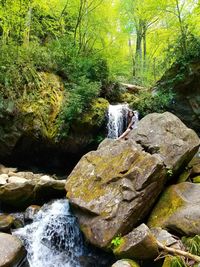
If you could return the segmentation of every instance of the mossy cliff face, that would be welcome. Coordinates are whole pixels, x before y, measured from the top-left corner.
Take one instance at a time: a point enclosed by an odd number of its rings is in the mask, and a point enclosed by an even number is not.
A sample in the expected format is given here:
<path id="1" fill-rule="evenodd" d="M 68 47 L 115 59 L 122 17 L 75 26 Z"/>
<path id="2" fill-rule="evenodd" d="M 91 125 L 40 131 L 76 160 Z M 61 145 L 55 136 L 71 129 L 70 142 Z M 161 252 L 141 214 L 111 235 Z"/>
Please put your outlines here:
<path id="1" fill-rule="evenodd" d="M 22 91 L 20 98 L 6 99 L 5 97 L 0 99 L 0 136 L 1 140 L 0 145 L 0 158 L 3 159 L 13 154 L 13 151 L 17 153 L 13 156 L 17 158 L 19 153 L 20 154 L 30 153 L 28 152 L 37 148 L 37 156 L 40 157 L 41 150 L 54 148 L 62 152 L 62 151 L 74 154 L 82 153 L 89 146 L 96 141 L 96 137 L 98 133 L 104 126 L 106 118 L 106 114 L 109 103 L 104 99 L 98 98 L 88 105 L 88 109 L 83 112 L 80 117 L 75 119 L 73 123 L 71 123 L 69 132 L 64 137 L 60 138 L 60 131 L 62 127 L 59 117 L 62 110 L 63 103 L 67 101 L 69 93 L 64 88 L 64 84 L 60 77 L 52 73 L 38 72 L 39 84 L 34 84 L 32 90 L 30 90 L 31 84 L 26 90 L 26 86 Z"/>
<path id="2" fill-rule="evenodd" d="M 174 64 L 165 74 L 162 78 L 157 84 L 157 88 L 161 88 L 161 90 L 171 90 L 174 94 L 174 98 L 169 107 L 169 110 L 179 117 L 187 126 L 193 129 L 200 135 L 200 127 L 199 129 L 200 121 L 200 62 L 198 59 L 186 64 Z"/>
<path id="3" fill-rule="evenodd" d="M 107 248 L 113 238 L 117 236 L 127 234 L 133 227 L 137 226 L 150 210 L 156 199 L 162 190 L 170 170 L 170 176 L 181 170 L 187 162 L 189 162 L 196 152 L 199 146 L 199 138 L 194 132 L 186 127 L 177 117 L 170 113 L 158 114 L 155 113 L 147 116 L 139 122 L 136 129 L 129 135 L 127 140 L 106 140 L 101 143 L 98 149 L 87 154 L 80 160 L 68 178 L 66 184 L 67 197 L 75 208 L 75 212 L 79 220 L 81 228 L 88 240 L 92 243 L 100 247 Z"/>
<path id="4" fill-rule="evenodd" d="M 148 224 L 149 227 L 160 227 L 172 230 L 172 231 L 189 236 L 196 234 L 200 234 L 200 212 L 199 208 L 200 202 L 200 185 L 187 182 L 186 182 L 170 186 L 163 194 L 160 199 L 158 203 L 152 212 L 149 219 Z"/>

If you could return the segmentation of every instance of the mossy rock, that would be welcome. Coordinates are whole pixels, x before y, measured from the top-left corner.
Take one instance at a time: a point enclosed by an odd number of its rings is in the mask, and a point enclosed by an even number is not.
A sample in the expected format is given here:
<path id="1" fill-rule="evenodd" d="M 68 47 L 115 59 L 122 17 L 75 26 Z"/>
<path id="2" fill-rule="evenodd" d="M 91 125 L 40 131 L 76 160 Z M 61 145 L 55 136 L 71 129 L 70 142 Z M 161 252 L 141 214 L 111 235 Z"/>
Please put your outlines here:
<path id="1" fill-rule="evenodd" d="M 97 132 L 102 126 L 105 122 L 106 118 L 106 114 L 108 110 L 109 104 L 109 103 L 106 99 L 102 98 L 98 98 L 93 101 L 88 109 L 83 113 L 81 117 L 76 120 L 72 126 L 72 131 L 74 131 L 82 133 L 82 134 L 85 133 Z"/>
<path id="2" fill-rule="evenodd" d="M 124 259 L 120 260 L 113 264 L 112 267 L 140 267 L 138 263 L 136 261 L 128 259 Z"/>
<path id="3" fill-rule="evenodd" d="M 162 195 L 160 199 L 151 214 L 148 221 L 148 225 L 150 228 L 159 227 L 167 229 L 177 233 L 186 235 L 191 236 L 196 234 L 200 234 L 200 212 L 199 208 L 200 202 L 200 188 L 199 184 L 189 183 L 190 182 L 178 183 L 180 184 L 173 185 L 166 189 L 166 191 Z"/>
<path id="4" fill-rule="evenodd" d="M 200 175 L 195 177 L 193 179 L 194 184 L 195 183 L 200 183 Z"/>

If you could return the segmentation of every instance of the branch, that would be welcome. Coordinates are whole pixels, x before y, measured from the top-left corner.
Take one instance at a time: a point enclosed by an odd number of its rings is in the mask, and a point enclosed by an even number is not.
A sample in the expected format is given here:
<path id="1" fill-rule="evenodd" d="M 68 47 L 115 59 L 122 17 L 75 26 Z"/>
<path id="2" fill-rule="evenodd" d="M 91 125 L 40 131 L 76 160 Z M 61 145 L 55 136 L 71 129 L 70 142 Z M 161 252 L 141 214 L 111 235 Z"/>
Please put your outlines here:
<path id="1" fill-rule="evenodd" d="M 196 255 L 194 255 L 188 252 L 182 250 L 176 249 L 169 247 L 168 247 L 164 245 L 160 242 L 157 240 L 158 247 L 163 250 L 169 252 L 170 254 L 182 256 L 189 259 L 194 260 L 196 262 L 200 263 L 200 257 Z"/>

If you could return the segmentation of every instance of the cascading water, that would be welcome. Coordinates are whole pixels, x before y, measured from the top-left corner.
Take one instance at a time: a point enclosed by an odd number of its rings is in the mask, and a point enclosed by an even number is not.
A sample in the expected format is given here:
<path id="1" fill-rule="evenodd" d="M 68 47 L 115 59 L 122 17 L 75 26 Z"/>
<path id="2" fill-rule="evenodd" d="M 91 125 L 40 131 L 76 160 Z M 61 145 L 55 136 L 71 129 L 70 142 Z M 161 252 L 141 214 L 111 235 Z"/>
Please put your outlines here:
<path id="1" fill-rule="evenodd" d="M 75 217 L 70 213 L 69 208 L 69 204 L 67 200 L 59 200 L 54 202 L 50 205 L 46 204 L 39 212 L 36 216 L 33 223 L 15 231 L 13 234 L 18 236 L 23 241 L 28 253 L 27 256 L 30 267 L 81 267 L 79 259 L 84 253 L 84 249 L 82 237 Z"/>
<path id="2" fill-rule="evenodd" d="M 108 122 L 107 126 L 108 130 L 108 136 L 106 137 L 114 139 L 119 137 L 124 131 L 128 125 L 128 112 L 130 109 L 128 105 L 129 104 L 119 104 L 117 105 L 110 105 L 108 111 Z M 135 121 L 133 128 L 135 128 L 137 127 L 137 123 L 139 119 L 139 113 L 136 111 L 134 111 Z"/>
<path id="3" fill-rule="evenodd" d="M 128 105 L 129 104 L 119 104 L 117 105 L 111 105 L 109 106 L 108 115 L 108 122 L 107 126 L 108 130 L 108 138 L 110 138 L 114 139 L 120 136 L 123 132 L 125 127 L 126 127 L 127 121 Z"/>
<path id="4" fill-rule="evenodd" d="M 85 244 L 75 216 L 71 214 L 68 200 L 61 199 L 63 200 L 57 200 L 50 204 L 45 204 L 35 217 L 33 223 L 14 231 L 13 234 L 19 237 L 23 242 L 27 251 L 27 257 L 30 267 L 83 267 L 87 266 L 94 267 L 92 266 L 100 267 L 109 266 L 111 258 L 104 253 L 92 248 Z"/>

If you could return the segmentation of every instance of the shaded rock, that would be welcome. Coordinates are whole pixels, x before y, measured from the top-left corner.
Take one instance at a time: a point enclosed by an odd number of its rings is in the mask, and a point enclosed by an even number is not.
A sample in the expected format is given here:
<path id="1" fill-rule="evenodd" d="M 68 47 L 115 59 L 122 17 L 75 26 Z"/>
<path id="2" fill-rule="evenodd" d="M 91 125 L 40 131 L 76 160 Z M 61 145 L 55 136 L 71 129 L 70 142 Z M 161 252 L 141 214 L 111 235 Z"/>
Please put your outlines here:
<path id="1" fill-rule="evenodd" d="M 162 243 L 162 244 L 166 246 L 170 246 L 176 243 L 177 243 L 177 239 L 174 238 L 170 233 L 163 229 L 158 227 L 159 228 L 155 228 L 151 229 L 151 233 L 153 234 L 156 239 L 157 240 Z"/>
<path id="2" fill-rule="evenodd" d="M 52 179 L 50 180 L 42 179 L 35 185 L 34 192 L 34 198 L 36 201 L 36 203 L 44 203 L 52 199 L 58 198 L 62 198 L 65 194 L 65 184 L 66 180 L 56 180 Z"/>
<path id="3" fill-rule="evenodd" d="M 37 205 L 33 205 L 29 206 L 25 211 L 24 216 L 25 221 L 32 221 L 35 215 L 37 214 L 41 207 Z"/>
<path id="4" fill-rule="evenodd" d="M 9 234 L 1 233 L 0 234 L 0 245 L 1 243 L 0 250 L 0 267 L 15 267 L 25 256 L 25 251 L 23 247 L 22 242 L 16 237 Z"/>
<path id="5" fill-rule="evenodd" d="M 112 140 L 111 145 L 100 147 L 97 151 L 93 151 L 85 155 L 76 166 L 66 181 L 66 185 L 67 195 L 71 203 L 78 208 L 75 212 L 79 220 L 81 228 L 89 241 L 94 244 L 100 247 L 106 247 L 115 236 L 119 234 L 126 234 L 144 218 L 151 208 L 156 198 L 161 191 L 165 180 L 166 173 L 162 161 L 157 157 L 143 151 L 141 147 L 131 140 L 125 142 L 121 142 Z"/>
<path id="6" fill-rule="evenodd" d="M 149 229 L 145 224 L 142 224 L 136 228 L 131 232 L 127 235 L 122 237 L 121 240 L 120 244 L 115 248 L 114 249 L 114 253 L 121 258 L 140 259 L 140 260 L 149 259 L 154 259 L 158 254 L 158 248 L 156 239 Z"/>
<path id="7" fill-rule="evenodd" d="M 162 159 L 166 166 L 171 172 L 172 175 L 181 170 L 193 157 L 198 150 L 200 144 L 200 140 L 196 133 L 192 130 L 186 127 L 176 116 L 168 112 L 164 112 L 166 113 L 160 114 L 156 113 L 150 114 L 145 117 L 138 123 L 137 128 L 132 131 L 128 137 L 135 141 L 143 147 L 145 151 L 158 156 Z"/>
<path id="8" fill-rule="evenodd" d="M 179 62 L 175 62 L 171 67 L 163 76 L 159 82 L 157 83 L 157 87 L 161 89 L 161 91 L 172 91 L 174 94 L 173 100 L 169 106 L 169 110 L 177 116 L 189 127 L 193 129 L 200 135 L 200 127 L 199 129 L 200 121 L 200 85 L 199 87 L 200 81 L 200 59 L 196 58 L 190 58 L 189 62 L 186 63 L 179 60 Z"/>
<path id="9" fill-rule="evenodd" d="M 9 174 L 7 173 L 11 172 L 15 173 L 17 170 L 17 168 L 10 168 L 3 166 L 5 165 L 0 164 L 0 174 Z"/>
<path id="10" fill-rule="evenodd" d="M 12 216 L 4 214 L 1 214 L 0 217 L 0 231 L 5 232 L 9 231 L 12 225 L 13 225 L 14 219 Z"/>
<path id="11" fill-rule="evenodd" d="M 148 223 L 148 227 L 160 227 L 171 230 L 175 232 L 189 236 L 191 236 L 196 234 L 200 234 L 200 211 L 199 207 L 200 203 L 200 185 L 186 182 L 175 185 L 170 186 L 162 195 L 159 201 L 152 212 L 149 218 Z"/>
<path id="12" fill-rule="evenodd" d="M 34 191 L 34 183 L 32 182 L 28 182 L 24 183 L 8 183 L 0 187 L 0 200 L 6 204 L 16 207 L 25 207 L 26 205 L 29 206 L 34 198 L 33 189 Z"/>
<path id="13" fill-rule="evenodd" d="M 138 263 L 132 260 L 126 259 L 122 260 L 120 260 L 113 264 L 112 267 L 140 267 Z"/>

